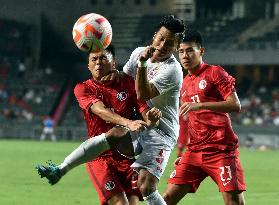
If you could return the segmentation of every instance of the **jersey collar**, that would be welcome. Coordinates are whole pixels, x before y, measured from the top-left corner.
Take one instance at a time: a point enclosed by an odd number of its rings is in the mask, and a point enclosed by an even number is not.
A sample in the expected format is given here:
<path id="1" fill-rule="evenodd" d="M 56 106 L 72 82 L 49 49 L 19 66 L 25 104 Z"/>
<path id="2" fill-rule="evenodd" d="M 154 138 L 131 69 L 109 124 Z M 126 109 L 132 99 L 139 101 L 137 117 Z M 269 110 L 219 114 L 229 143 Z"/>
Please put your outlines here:
<path id="1" fill-rule="evenodd" d="M 199 68 L 195 71 L 196 72 L 191 75 L 188 75 L 192 78 L 194 78 L 200 74 L 208 65 L 205 63 L 203 61 Z"/>
<path id="2" fill-rule="evenodd" d="M 91 81 L 95 84 L 107 87 L 111 86 L 114 82 L 114 80 L 107 81 L 103 83 L 101 83 L 97 81 L 92 78 L 91 77 Z"/>

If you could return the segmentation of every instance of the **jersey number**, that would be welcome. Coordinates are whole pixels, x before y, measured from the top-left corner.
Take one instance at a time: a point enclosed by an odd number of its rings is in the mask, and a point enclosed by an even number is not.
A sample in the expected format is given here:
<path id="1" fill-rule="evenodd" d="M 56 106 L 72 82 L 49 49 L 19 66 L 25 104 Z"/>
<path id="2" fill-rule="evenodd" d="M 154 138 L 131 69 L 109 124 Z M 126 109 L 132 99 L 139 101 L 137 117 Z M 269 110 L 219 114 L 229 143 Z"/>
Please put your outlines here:
<path id="1" fill-rule="evenodd" d="M 221 170 L 220 177 L 222 182 L 229 181 L 232 179 L 232 175 L 230 166 L 225 166 L 223 167 L 219 167 Z"/>
<path id="2" fill-rule="evenodd" d="M 193 103 L 199 103 L 200 101 L 199 96 L 197 95 L 195 95 L 191 97 Z"/>

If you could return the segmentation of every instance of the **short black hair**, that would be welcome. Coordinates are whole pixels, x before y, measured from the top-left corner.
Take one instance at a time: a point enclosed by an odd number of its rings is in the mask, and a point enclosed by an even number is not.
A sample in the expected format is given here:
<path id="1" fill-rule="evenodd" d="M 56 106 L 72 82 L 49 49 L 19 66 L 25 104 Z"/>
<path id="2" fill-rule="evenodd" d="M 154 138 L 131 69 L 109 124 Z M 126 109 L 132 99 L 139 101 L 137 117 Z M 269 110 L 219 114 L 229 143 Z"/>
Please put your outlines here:
<path id="1" fill-rule="evenodd" d="M 201 33 L 197 30 L 191 29 L 186 29 L 184 38 L 182 42 L 196 42 L 194 43 L 199 44 L 199 46 L 203 47 L 203 41 Z"/>
<path id="2" fill-rule="evenodd" d="M 104 50 L 107 51 L 112 54 L 113 59 L 115 59 L 115 47 L 111 44 Z M 91 52 L 92 54 L 92 51 L 88 51 L 90 52 L 87 52 L 88 58 Z"/>
<path id="3" fill-rule="evenodd" d="M 166 15 L 168 16 L 164 16 L 158 26 L 157 30 L 158 30 L 162 27 L 164 27 L 171 31 L 173 33 L 178 35 L 181 41 L 182 41 L 184 37 L 185 25 L 183 21 L 177 18 L 173 15 Z"/>

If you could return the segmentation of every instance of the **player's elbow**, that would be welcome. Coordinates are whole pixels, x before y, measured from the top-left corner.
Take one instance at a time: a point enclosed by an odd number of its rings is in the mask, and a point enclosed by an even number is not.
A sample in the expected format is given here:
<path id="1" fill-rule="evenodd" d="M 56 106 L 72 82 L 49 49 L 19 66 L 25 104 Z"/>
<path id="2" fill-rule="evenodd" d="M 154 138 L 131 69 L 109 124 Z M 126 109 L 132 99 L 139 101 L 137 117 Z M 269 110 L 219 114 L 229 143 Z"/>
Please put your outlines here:
<path id="1" fill-rule="evenodd" d="M 239 101 L 237 102 L 235 102 L 234 107 L 234 111 L 236 112 L 240 112 L 241 110 L 241 105 Z"/>

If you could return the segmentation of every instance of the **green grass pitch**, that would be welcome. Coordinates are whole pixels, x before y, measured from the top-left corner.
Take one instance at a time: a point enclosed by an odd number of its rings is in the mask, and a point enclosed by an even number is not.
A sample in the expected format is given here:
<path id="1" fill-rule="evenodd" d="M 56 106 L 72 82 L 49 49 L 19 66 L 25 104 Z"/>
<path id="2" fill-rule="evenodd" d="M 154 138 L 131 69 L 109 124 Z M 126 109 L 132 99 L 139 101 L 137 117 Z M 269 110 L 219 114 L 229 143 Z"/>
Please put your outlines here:
<path id="1" fill-rule="evenodd" d="M 84 164 L 73 170 L 67 175 L 55 186 L 50 186 L 45 179 L 40 179 L 34 167 L 39 163 L 44 163 L 50 159 L 54 162 L 60 163 L 69 152 L 80 144 L 76 142 L 47 142 L 11 140 L 0 140 L 0 205 L 73 205 L 86 204 L 95 205 L 99 204 L 98 197 L 87 175 Z M 241 158 L 247 185 L 247 191 L 245 194 L 246 204 L 260 205 L 265 204 L 279 204 L 279 150 L 273 151 L 250 151 L 245 149 L 241 149 Z M 201 185 L 197 193 L 187 195 L 179 204 L 204 205 L 219 205 L 223 204 L 222 198 L 215 184 L 208 177 Z M 159 185 L 159 191 L 162 193 L 166 186 L 166 181 L 172 170 L 172 162 L 175 157 L 174 152 L 171 157 L 170 162 Z"/>

